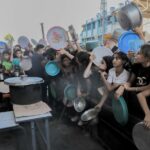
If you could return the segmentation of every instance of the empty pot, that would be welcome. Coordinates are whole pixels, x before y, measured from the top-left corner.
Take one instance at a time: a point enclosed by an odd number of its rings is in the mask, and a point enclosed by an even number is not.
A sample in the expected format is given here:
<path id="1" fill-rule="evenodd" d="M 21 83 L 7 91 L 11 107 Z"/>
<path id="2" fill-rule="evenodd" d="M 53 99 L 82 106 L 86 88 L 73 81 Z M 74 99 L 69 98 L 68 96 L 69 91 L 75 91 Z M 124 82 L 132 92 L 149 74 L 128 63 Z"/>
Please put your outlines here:
<path id="1" fill-rule="evenodd" d="M 138 7 L 135 3 L 132 2 L 130 3 L 127 5 L 126 5 L 120 9 L 117 15 L 117 19 L 120 25 L 124 30 L 128 30 L 133 29 L 137 27 L 141 26 L 142 22 L 142 15 L 139 8 Z"/>

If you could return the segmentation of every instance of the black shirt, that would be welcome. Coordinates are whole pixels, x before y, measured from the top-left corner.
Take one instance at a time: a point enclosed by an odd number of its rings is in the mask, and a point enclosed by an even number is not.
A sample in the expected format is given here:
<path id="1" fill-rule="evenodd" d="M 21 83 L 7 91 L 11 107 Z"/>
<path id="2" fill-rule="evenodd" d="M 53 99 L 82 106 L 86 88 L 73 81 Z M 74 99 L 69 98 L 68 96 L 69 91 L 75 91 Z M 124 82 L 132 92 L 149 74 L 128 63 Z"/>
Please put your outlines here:
<path id="1" fill-rule="evenodd" d="M 135 81 L 134 82 L 134 86 L 145 86 L 149 84 L 150 84 L 150 67 L 143 67 L 142 64 L 137 64 L 139 63 L 135 64 L 132 66 L 132 71 L 136 77 Z"/>

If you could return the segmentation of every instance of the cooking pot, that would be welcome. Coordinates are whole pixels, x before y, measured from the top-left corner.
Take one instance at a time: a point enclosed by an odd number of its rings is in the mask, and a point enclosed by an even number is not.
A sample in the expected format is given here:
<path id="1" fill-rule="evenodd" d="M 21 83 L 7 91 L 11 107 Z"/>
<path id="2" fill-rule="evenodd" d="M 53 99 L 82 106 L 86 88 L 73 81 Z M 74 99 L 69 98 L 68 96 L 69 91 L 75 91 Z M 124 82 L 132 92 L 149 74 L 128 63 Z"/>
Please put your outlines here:
<path id="1" fill-rule="evenodd" d="M 133 29 L 137 27 L 141 26 L 142 22 L 142 15 L 139 8 L 138 7 L 135 3 L 131 2 L 120 9 L 117 14 L 117 19 L 120 25 L 124 30 L 128 30 Z"/>
<path id="2" fill-rule="evenodd" d="M 99 113 L 98 109 L 94 108 L 92 108 L 84 112 L 81 116 L 81 120 L 84 121 L 89 121 L 97 117 L 98 113 Z"/>
<path id="3" fill-rule="evenodd" d="M 85 101 L 84 97 L 78 97 L 75 99 L 73 105 L 74 103 L 74 108 L 77 112 L 81 112 L 85 109 L 86 105 L 86 101 Z"/>
<path id="4" fill-rule="evenodd" d="M 150 139 L 149 141 L 150 137 L 150 130 L 149 130 L 145 127 L 143 122 L 141 122 L 137 123 L 133 128 L 132 133 L 133 140 L 136 146 L 139 150 L 149 150 L 150 148 Z"/>
<path id="5" fill-rule="evenodd" d="M 43 83 L 43 79 L 42 78 L 34 77 L 20 76 L 22 77 L 17 77 L 9 78 L 5 80 L 4 79 L 5 84 L 8 84 L 10 88 L 11 97 L 12 101 L 12 103 L 22 105 L 32 104 L 38 102 L 42 100 L 41 89 L 41 85 L 39 84 Z"/>

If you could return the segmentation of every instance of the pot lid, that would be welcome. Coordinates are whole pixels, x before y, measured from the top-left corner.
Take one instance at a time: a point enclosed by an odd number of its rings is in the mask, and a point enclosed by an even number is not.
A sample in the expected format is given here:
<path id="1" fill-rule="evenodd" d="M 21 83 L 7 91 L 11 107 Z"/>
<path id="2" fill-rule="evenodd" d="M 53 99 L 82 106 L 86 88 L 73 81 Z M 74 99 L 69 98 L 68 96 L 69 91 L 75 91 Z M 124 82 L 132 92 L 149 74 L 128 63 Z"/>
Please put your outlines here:
<path id="1" fill-rule="evenodd" d="M 18 44 L 24 49 L 28 48 L 29 44 L 30 43 L 28 38 L 25 36 L 20 36 L 18 39 Z"/>
<path id="2" fill-rule="evenodd" d="M 95 48 L 92 52 L 92 54 L 94 54 L 96 58 L 95 59 L 93 62 L 95 65 L 99 66 L 99 65 L 101 61 L 104 56 L 112 56 L 113 54 L 113 53 L 109 48 L 103 47 L 99 47 Z"/>
<path id="3" fill-rule="evenodd" d="M 116 101 L 113 97 L 112 102 L 112 108 L 113 114 L 117 122 L 121 124 L 121 125 L 125 125 L 128 121 L 128 110 L 127 105 L 123 97 L 122 96 L 117 100 Z"/>
<path id="4" fill-rule="evenodd" d="M 32 38 L 31 41 L 34 46 L 35 46 L 39 43 L 34 39 Z"/>
<path id="5" fill-rule="evenodd" d="M 32 77 L 23 76 L 19 77 L 15 77 L 9 78 L 4 80 L 4 83 L 9 85 L 12 86 L 25 86 L 35 84 L 39 84 L 44 82 L 42 78 L 36 77 Z"/>
<path id="6" fill-rule="evenodd" d="M 133 127 L 132 136 L 135 144 L 139 150 L 149 150 L 150 148 L 150 130 L 145 128 L 144 124 L 145 123 L 142 122 L 138 123 Z"/>
<path id="7" fill-rule="evenodd" d="M 47 40 L 51 47 L 57 50 L 59 50 L 66 47 L 68 45 L 67 40 L 68 40 L 68 36 L 66 32 L 62 27 L 57 26 L 52 28 L 48 31 L 47 36 Z"/>

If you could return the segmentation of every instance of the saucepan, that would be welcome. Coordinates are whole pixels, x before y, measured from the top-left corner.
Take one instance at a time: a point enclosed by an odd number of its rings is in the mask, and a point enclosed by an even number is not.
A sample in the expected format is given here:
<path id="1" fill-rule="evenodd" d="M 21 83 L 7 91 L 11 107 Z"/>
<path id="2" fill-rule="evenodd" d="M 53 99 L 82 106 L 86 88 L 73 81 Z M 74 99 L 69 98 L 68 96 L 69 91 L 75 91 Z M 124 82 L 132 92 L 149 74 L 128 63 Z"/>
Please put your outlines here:
<path id="1" fill-rule="evenodd" d="M 84 112 L 81 116 L 81 120 L 84 121 L 89 121 L 96 118 L 99 112 L 99 110 L 95 108 L 92 108 Z"/>
<path id="2" fill-rule="evenodd" d="M 86 101 L 85 101 L 84 97 L 78 97 L 75 99 L 73 105 L 74 103 L 74 108 L 77 112 L 81 112 L 85 109 L 86 105 Z"/>
<path id="3" fill-rule="evenodd" d="M 135 29 L 133 28 L 140 27 L 142 23 L 143 18 L 142 20 L 142 15 L 140 10 L 137 5 L 133 2 L 131 2 L 120 9 L 117 14 L 117 19 L 121 27 L 126 30 Z"/>

